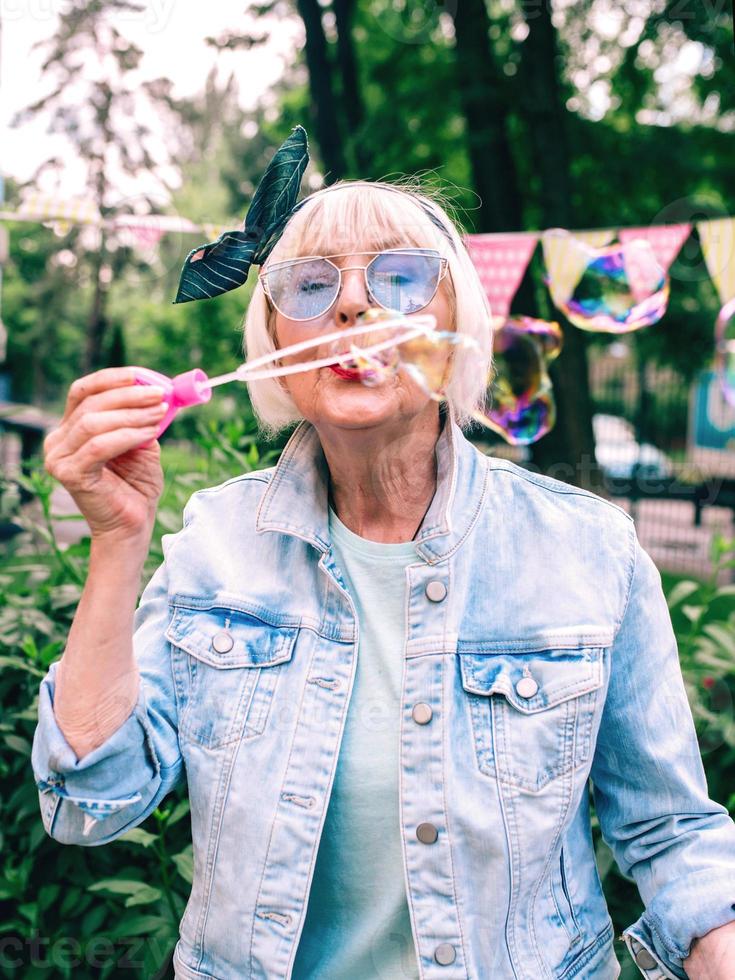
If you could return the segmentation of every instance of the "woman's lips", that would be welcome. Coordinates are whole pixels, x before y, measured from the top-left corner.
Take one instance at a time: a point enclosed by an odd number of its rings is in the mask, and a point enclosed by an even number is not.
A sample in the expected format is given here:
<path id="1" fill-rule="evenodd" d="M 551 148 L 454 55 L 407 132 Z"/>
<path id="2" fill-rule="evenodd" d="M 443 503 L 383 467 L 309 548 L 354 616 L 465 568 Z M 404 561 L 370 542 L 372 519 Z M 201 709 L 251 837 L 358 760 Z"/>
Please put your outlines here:
<path id="1" fill-rule="evenodd" d="M 357 381 L 361 379 L 360 373 L 355 370 L 351 370 L 338 365 L 330 365 L 330 369 L 340 377 L 346 380 Z"/>

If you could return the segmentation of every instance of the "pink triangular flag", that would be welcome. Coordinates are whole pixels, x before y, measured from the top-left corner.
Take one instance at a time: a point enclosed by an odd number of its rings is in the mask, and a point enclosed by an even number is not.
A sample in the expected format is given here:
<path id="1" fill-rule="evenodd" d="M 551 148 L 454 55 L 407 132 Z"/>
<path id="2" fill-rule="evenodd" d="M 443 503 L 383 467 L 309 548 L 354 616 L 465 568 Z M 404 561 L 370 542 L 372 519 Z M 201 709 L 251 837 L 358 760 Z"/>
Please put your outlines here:
<path id="1" fill-rule="evenodd" d="M 667 272 L 693 228 L 690 224 L 650 226 L 635 228 L 621 228 L 618 236 L 621 243 L 636 239 L 645 239 L 650 243 L 657 260 L 662 267 Z"/>
<path id="2" fill-rule="evenodd" d="M 492 315 L 506 317 L 509 313 L 510 307 L 536 246 L 538 235 L 534 233 L 518 233 L 516 234 L 489 234 L 467 235 L 465 240 L 469 253 L 490 303 Z"/>

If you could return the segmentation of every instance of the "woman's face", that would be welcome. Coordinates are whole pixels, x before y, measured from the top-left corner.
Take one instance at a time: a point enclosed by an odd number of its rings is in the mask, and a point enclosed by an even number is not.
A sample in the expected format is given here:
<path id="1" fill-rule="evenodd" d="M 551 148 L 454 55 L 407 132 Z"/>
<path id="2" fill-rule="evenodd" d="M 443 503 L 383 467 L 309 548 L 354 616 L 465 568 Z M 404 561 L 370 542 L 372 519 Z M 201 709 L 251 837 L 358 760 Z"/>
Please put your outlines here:
<path id="1" fill-rule="evenodd" d="M 404 370 L 399 371 L 377 386 L 369 387 L 357 379 L 343 377 L 330 366 L 287 376 L 282 379 L 302 416 L 317 427 L 321 425 L 352 429 L 369 428 L 413 417 L 427 408 L 429 403 L 436 404 Z M 342 288 L 333 305 L 323 316 L 309 321 L 294 321 L 275 311 L 275 333 L 277 347 L 281 348 L 315 336 L 357 326 L 357 317 L 372 305 L 366 290 L 364 274 L 361 269 L 350 268 L 342 274 Z M 431 301 L 418 315 L 432 314 L 436 319 L 436 330 L 453 330 L 446 275 Z M 332 259 L 340 268 L 366 265 L 374 255 L 358 252 Z M 308 352 L 310 360 L 335 351 L 332 346 L 328 352 L 318 348 Z M 388 332 L 371 334 L 370 342 L 375 343 L 388 338 Z M 344 352 L 349 351 L 351 343 L 361 340 L 360 336 L 345 339 Z M 450 355 L 448 351 L 442 355 L 448 363 Z"/>

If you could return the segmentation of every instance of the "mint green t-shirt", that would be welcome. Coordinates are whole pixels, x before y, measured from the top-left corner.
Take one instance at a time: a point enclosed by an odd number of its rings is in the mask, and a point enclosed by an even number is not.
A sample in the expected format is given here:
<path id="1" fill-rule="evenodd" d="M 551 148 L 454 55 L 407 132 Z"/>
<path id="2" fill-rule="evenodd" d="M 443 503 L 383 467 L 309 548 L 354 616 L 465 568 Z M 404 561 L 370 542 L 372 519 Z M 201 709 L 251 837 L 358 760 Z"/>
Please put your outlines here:
<path id="1" fill-rule="evenodd" d="M 357 610 L 359 633 L 357 668 L 339 758 L 317 858 L 305 921 L 292 974 L 293 980 L 400 980 L 419 977 L 406 897 L 399 819 L 399 727 L 405 627 L 406 566 L 418 560 L 413 542 L 387 544 L 365 540 L 348 529 L 330 508 L 329 520 L 335 560 L 343 574 Z"/>

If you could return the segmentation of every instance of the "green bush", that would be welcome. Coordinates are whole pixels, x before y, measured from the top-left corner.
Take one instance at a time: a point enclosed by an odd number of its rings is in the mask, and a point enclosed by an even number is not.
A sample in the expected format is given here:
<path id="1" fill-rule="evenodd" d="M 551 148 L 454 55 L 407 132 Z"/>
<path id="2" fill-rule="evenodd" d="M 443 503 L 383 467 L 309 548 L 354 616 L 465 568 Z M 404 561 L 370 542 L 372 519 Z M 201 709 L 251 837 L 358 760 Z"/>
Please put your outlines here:
<path id="1" fill-rule="evenodd" d="M 26 529 L 7 543 L 0 583 L 0 849 L 3 870 L 0 886 L 0 935 L 4 936 L 1 971 L 7 978 L 105 978 L 124 968 L 126 976 L 145 978 L 166 975 L 192 879 L 192 858 L 188 802 L 183 787 L 173 794 L 141 825 L 105 847 L 61 846 L 44 834 L 30 762 L 31 743 L 37 718 L 38 687 L 50 664 L 61 655 L 86 575 L 89 547 L 87 539 L 63 549 L 56 541 L 51 511 L 53 483 L 39 462 L 20 486 L 34 501 L 21 510 L 17 485 L 0 482 L 0 520 L 12 517 Z M 735 586 L 716 587 L 718 570 L 735 566 L 732 543 L 715 540 L 713 577 L 708 582 L 678 581 L 668 594 L 685 676 L 713 798 L 735 808 L 735 724 L 732 713 L 735 690 Z M 273 463 L 282 447 L 261 445 L 251 415 L 228 422 L 199 424 L 194 445 L 163 445 L 163 461 L 166 483 L 145 576 L 150 575 L 162 559 L 160 535 L 179 529 L 184 504 L 194 490 L 220 482 L 232 475 Z M 595 824 L 597 857 L 617 935 L 641 913 L 640 900 L 633 884 L 618 873 Z M 632 964 L 616 941 L 625 976 Z"/>

